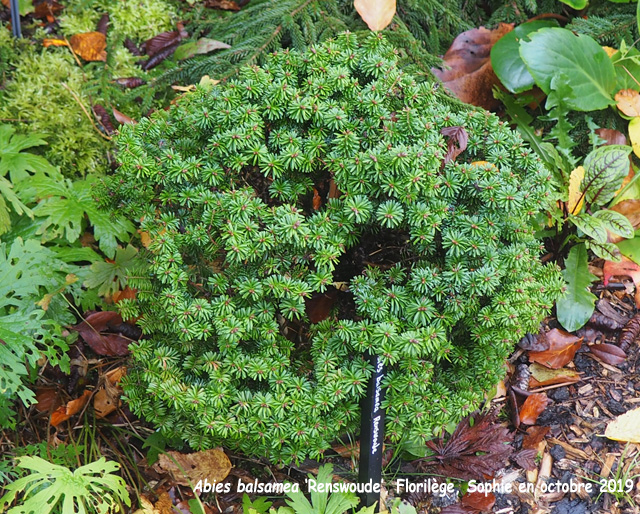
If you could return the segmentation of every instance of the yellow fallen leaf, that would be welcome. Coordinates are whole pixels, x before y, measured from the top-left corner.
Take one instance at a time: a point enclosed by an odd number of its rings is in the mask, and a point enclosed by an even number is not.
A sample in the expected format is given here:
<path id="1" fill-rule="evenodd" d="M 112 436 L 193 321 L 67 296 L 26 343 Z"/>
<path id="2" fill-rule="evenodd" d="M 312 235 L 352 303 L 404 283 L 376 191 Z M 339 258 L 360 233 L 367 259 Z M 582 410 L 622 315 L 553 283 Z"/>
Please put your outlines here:
<path id="1" fill-rule="evenodd" d="M 203 85 L 212 86 L 213 86 L 221 82 L 217 79 L 211 79 L 209 75 L 203 75 L 199 83 L 199 85 L 205 86 Z"/>
<path id="2" fill-rule="evenodd" d="M 185 86 L 172 85 L 171 88 L 176 91 L 185 92 L 192 92 L 196 90 L 196 86 L 192 84 L 191 85 Z"/>
<path id="3" fill-rule="evenodd" d="M 583 166 L 579 166 L 571 172 L 569 183 L 569 192 L 567 209 L 570 214 L 576 214 L 580 212 L 584 203 L 584 197 L 580 190 L 580 186 L 584 178 L 585 170 Z"/>
<path id="4" fill-rule="evenodd" d="M 614 48 L 606 46 L 604 46 L 602 47 L 609 57 L 612 57 L 618 50 Z"/>
<path id="5" fill-rule="evenodd" d="M 49 47 L 50 46 L 69 46 L 68 42 L 65 40 L 59 39 L 45 38 L 42 43 L 45 48 Z"/>
<path id="6" fill-rule="evenodd" d="M 629 139 L 630 139 L 634 154 L 640 159 L 640 117 L 636 117 L 631 120 L 628 128 L 629 134 Z"/>
<path id="7" fill-rule="evenodd" d="M 605 436 L 610 439 L 623 442 L 640 443 L 640 408 L 636 408 L 621 415 L 607 425 L 605 432 Z"/>
<path id="8" fill-rule="evenodd" d="M 551 369 L 534 362 L 530 366 L 529 368 L 531 372 L 530 387 L 540 387 L 548 385 L 557 384 L 571 383 L 579 381 L 581 377 L 576 371 L 567 368 Z"/>
<path id="9" fill-rule="evenodd" d="M 618 109 L 624 114 L 631 117 L 635 117 L 640 116 L 640 93 L 632 89 L 624 89 L 626 90 L 621 90 L 616 94 L 614 98 L 617 104 Z"/>
<path id="10" fill-rule="evenodd" d="M 73 35 L 70 40 L 70 45 L 74 52 L 86 61 L 106 61 L 106 36 L 100 32 L 89 32 Z"/>
<path id="11" fill-rule="evenodd" d="M 381 31 L 390 24 L 396 11 L 396 0 L 354 0 L 354 7 L 363 20 L 372 31 Z"/>

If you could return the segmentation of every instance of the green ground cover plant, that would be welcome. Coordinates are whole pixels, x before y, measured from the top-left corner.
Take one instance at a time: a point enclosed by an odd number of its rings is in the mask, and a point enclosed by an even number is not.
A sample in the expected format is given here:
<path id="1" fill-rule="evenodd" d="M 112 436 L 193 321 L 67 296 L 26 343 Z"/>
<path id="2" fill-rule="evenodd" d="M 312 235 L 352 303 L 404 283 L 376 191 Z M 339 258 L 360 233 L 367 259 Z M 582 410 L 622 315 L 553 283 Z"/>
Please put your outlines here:
<path id="1" fill-rule="evenodd" d="M 139 223 L 152 241 L 144 256 L 145 265 L 131 274 L 130 285 L 138 289 L 137 301 L 121 301 L 123 317 L 136 317 L 147 338 L 132 347 L 133 365 L 123 387 L 131 409 L 157 425 L 166 437 L 183 437 L 194 449 L 220 445 L 283 462 L 321 456 L 338 434 L 358 429 L 358 403 L 371 370 L 363 355 L 368 351 L 382 355 L 390 370 L 387 380 L 387 433 L 394 443 L 406 437 L 424 441 L 473 410 L 504 372 L 503 362 L 519 338 L 536 327 L 564 287 L 557 268 L 539 263 L 540 243 L 534 238 L 532 218 L 547 206 L 552 184 L 551 174 L 517 135 L 491 114 L 467 109 L 453 111 L 429 83 L 420 84 L 399 68 L 396 53 L 379 34 L 360 41 L 351 33 L 305 52 L 285 51 L 272 54 L 263 67 L 248 67 L 226 85 L 200 88 L 171 108 L 123 129 L 118 139 L 120 166 L 107 189 L 113 205 Z M 337 280 L 350 284 L 345 307 L 339 307 L 324 321 L 309 324 L 305 300 L 332 287 Z M 384 268 L 367 266 L 357 255 L 366 250 L 366 241 L 396 242 L 402 247 L 394 263 Z M 340 194 L 313 208 L 313 189 L 334 180 Z"/>
<path id="2" fill-rule="evenodd" d="M 16 458 L 17 467 L 28 470 L 30 474 L 15 481 L 7 487 L 7 492 L 0 500 L 3 507 L 7 504 L 11 504 L 19 493 L 23 493 L 24 497 L 20 504 L 8 509 L 9 514 L 33 514 L 37 513 L 86 514 L 113 512 L 121 511 L 123 505 L 131 506 L 131 502 L 123 479 L 113 473 L 119 469 L 119 465 L 104 458 L 77 468 L 73 471 L 62 465 L 54 464 L 37 456 Z"/>

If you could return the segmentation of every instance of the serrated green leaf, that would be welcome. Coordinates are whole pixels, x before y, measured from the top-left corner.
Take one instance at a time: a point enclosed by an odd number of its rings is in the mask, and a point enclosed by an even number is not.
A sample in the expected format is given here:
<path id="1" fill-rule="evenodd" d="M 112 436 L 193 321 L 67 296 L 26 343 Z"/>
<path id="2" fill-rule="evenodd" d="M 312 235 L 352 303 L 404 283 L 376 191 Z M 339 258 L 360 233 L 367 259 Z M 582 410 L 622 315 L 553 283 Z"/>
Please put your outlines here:
<path id="1" fill-rule="evenodd" d="M 611 201 L 621 186 L 629 171 L 629 161 L 628 156 L 631 151 L 630 147 L 622 145 L 607 145 L 595 149 L 586 156 L 584 163 L 585 175 L 581 185 L 581 190 L 585 192 L 585 196 L 587 204 L 603 205 Z"/>
<path id="2" fill-rule="evenodd" d="M 137 254 L 137 249 L 130 245 L 125 248 L 118 248 L 116 249 L 114 262 L 98 261 L 91 265 L 91 273 L 84 282 L 84 285 L 89 288 L 98 288 L 98 294 L 104 296 L 112 294 L 117 291 L 124 289 L 126 285 L 128 269 L 130 268 Z"/>
<path id="3" fill-rule="evenodd" d="M 618 212 L 606 209 L 602 209 L 593 213 L 593 216 L 602 221 L 608 231 L 612 232 L 626 239 L 633 238 L 634 234 L 634 227 L 626 216 Z"/>
<path id="4" fill-rule="evenodd" d="M 561 28 L 543 28 L 529 35 L 530 40 L 520 42 L 520 55 L 536 83 L 548 95 L 551 91 L 553 78 L 559 73 L 564 74 L 572 91 L 571 97 L 563 99 L 567 106 L 573 110 L 586 111 L 603 109 L 613 104 L 612 92 L 616 81 L 614 67 L 607 54 L 596 41 L 586 35 L 575 35 L 571 31 Z"/>
<path id="5" fill-rule="evenodd" d="M 32 133 L 24 135 L 15 133 L 15 129 L 9 125 L 0 125 L 0 176 L 4 177 L 8 172 L 12 182 L 15 184 L 25 179 L 31 177 L 28 172 L 37 173 L 35 172 L 55 173 L 56 169 L 44 158 L 24 151 L 25 150 L 47 144 L 42 134 Z"/>
<path id="6" fill-rule="evenodd" d="M 606 243 L 607 239 L 607 232 L 603 221 L 587 213 L 582 213 L 576 216 L 570 215 L 569 220 L 575 224 L 582 232 L 596 241 L 602 243 Z"/>
<path id="7" fill-rule="evenodd" d="M 558 23 L 554 20 L 538 20 L 530 22 L 524 23 L 518 26 L 512 31 L 508 32 L 493 45 L 490 55 L 492 68 L 504 86 L 512 93 L 519 93 L 531 89 L 535 84 L 533 77 L 532 77 L 519 54 L 519 49 L 520 41 L 526 39 L 527 35 L 544 27 L 557 27 Z"/>
<path id="8" fill-rule="evenodd" d="M 564 278 L 567 282 L 567 292 L 557 303 L 557 318 L 561 325 L 568 331 L 575 331 L 585 325 L 594 311 L 596 296 L 586 289 L 597 279 L 588 269 L 588 257 L 586 245 L 580 244 L 572 248 L 565 262 Z"/>
<path id="9" fill-rule="evenodd" d="M 101 250 L 110 258 L 114 256 L 117 246 L 117 240 L 125 242 L 129 240 L 129 235 L 134 229 L 131 222 L 112 212 L 100 210 L 92 194 L 92 185 L 88 180 L 70 181 L 59 176 L 54 178 L 42 177 L 33 180 L 39 195 L 44 198 L 33 211 L 37 217 L 46 217 L 39 231 L 49 239 L 64 236 L 67 241 L 72 242 L 76 241 L 82 233 L 85 222 L 85 214 L 93 227 L 94 236 L 98 242 Z"/>
<path id="10" fill-rule="evenodd" d="M 33 366 L 43 353 L 50 358 L 53 365 L 64 364 L 59 355 L 66 347 L 64 339 L 60 336 L 61 328 L 55 321 L 44 319 L 45 312 L 37 307 L 36 302 L 42 298 L 43 294 L 58 290 L 65 285 L 65 277 L 69 271 L 68 265 L 57 257 L 55 252 L 41 245 L 39 241 L 16 238 L 9 249 L 6 244 L 0 244 L 0 340 L 4 341 L 0 345 L 0 426 L 7 426 L 10 422 L 7 400 L 17 397 L 28 405 L 33 399 L 33 394 L 21 381 L 28 376 L 28 366 Z"/>

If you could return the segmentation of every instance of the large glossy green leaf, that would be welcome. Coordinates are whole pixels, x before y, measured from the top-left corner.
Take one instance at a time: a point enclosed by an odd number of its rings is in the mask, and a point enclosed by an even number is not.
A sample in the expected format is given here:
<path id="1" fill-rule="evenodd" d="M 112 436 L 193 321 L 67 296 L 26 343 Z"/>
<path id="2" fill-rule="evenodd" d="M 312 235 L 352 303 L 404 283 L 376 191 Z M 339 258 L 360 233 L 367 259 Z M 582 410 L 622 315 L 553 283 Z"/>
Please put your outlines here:
<path id="1" fill-rule="evenodd" d="M 535 84 L 534 80 L 525 65 L 520 55 L 519 51 L 520 41 L 525 39 L 528 34 L 545 27 L 558 27 L 556 20 L 538 20 L 519 25 L 512 31 L 506 34 L 494 44 L 491 50 L 491 64 L 494 71 L 504 86 L 513 93 L 518 93 L 531 89 Z"/>
<path id="2" fill-rule="evenodd" d="M 581 10 L 585 8 L 588 4 L 588 0 L 559 0 L 574 9 L 577 10 Z M 614 1 L 616 0 L 611 0 Z"/>
<path id="3" fill-rule="evenodd" d="M 628 156 L 631 151 L 630 146 L 620 145 L 608 145 L 597 148 L 589 153 L 584 161 L 585 175 L 581 185 L 581 190 L 585 192 L 585 197 L 588 204 L 603 205 L 611 201 L 622 184 L 629 171 L 629 161 Z"/>
<path id="4" fill-rule="evenodd" d="M 621 254 L 635 262 L 640 264 L 640 230 L 635 232 L 635 237 L 631 239 L 621 241 L 617 243 L 617 247 L 620 249 Z"/>
<path id="5" fill-rule="evenodd" d="M 586 35 L 574 35 L 571 31 L 561 28 L 543 28 L 529 35 L 530 41 L 520 41 L 520 55 L 536 83 L 546 94 L 550 93 L 554 76 L 561 75 L 565 77 L 572 92 L 571 96 L 563 100 L 569 108 L 581 111 L 599 110 L 613 104 L 612 94 L 616 81 L 614 67 L 609 57 L 596 41 Z"/>
<path id="6" fill-rule="evenodd" d="M 565 262 L 564 278 L 567 282 L 567 292 L 557 303 L 557 319 L 567 331 L 575 331 L 586 324 L 594 310 L 596 296 L 586 289 L 597 278 L 588 270 L 587 248 L 581 244 L 572 248 Z"/>

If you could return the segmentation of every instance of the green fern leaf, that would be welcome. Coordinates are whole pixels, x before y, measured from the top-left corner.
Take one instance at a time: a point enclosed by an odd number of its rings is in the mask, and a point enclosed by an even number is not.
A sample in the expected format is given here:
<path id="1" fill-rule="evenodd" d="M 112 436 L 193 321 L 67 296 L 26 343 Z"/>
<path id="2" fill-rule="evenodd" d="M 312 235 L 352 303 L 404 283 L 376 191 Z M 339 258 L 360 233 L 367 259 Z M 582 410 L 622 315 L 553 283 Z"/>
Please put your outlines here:
<path id="1" fill-rule="evenodd" d="M 45 198 L 34 208 L 34 214 L 38 217 L 46 217 L 38 232 L 44 234 L 46 239 L 61 237 L 72 243 L 78 239 L 86 225 L 86 215 L 94 230 L 94 235 L 99 244 L 101 250 L 110 258 L 114 256 L 117 246 L 117 239 L 126 242 L 129 238 L 129 233 L 133 232 L 133 226 L 131 222 L 111 212 L 100 210 L 92 195 L 92 184 L 87 180 L 79 180 L 75 182 L 59 177 L 39 177 L 33 180 L 40 197 Z"/>

